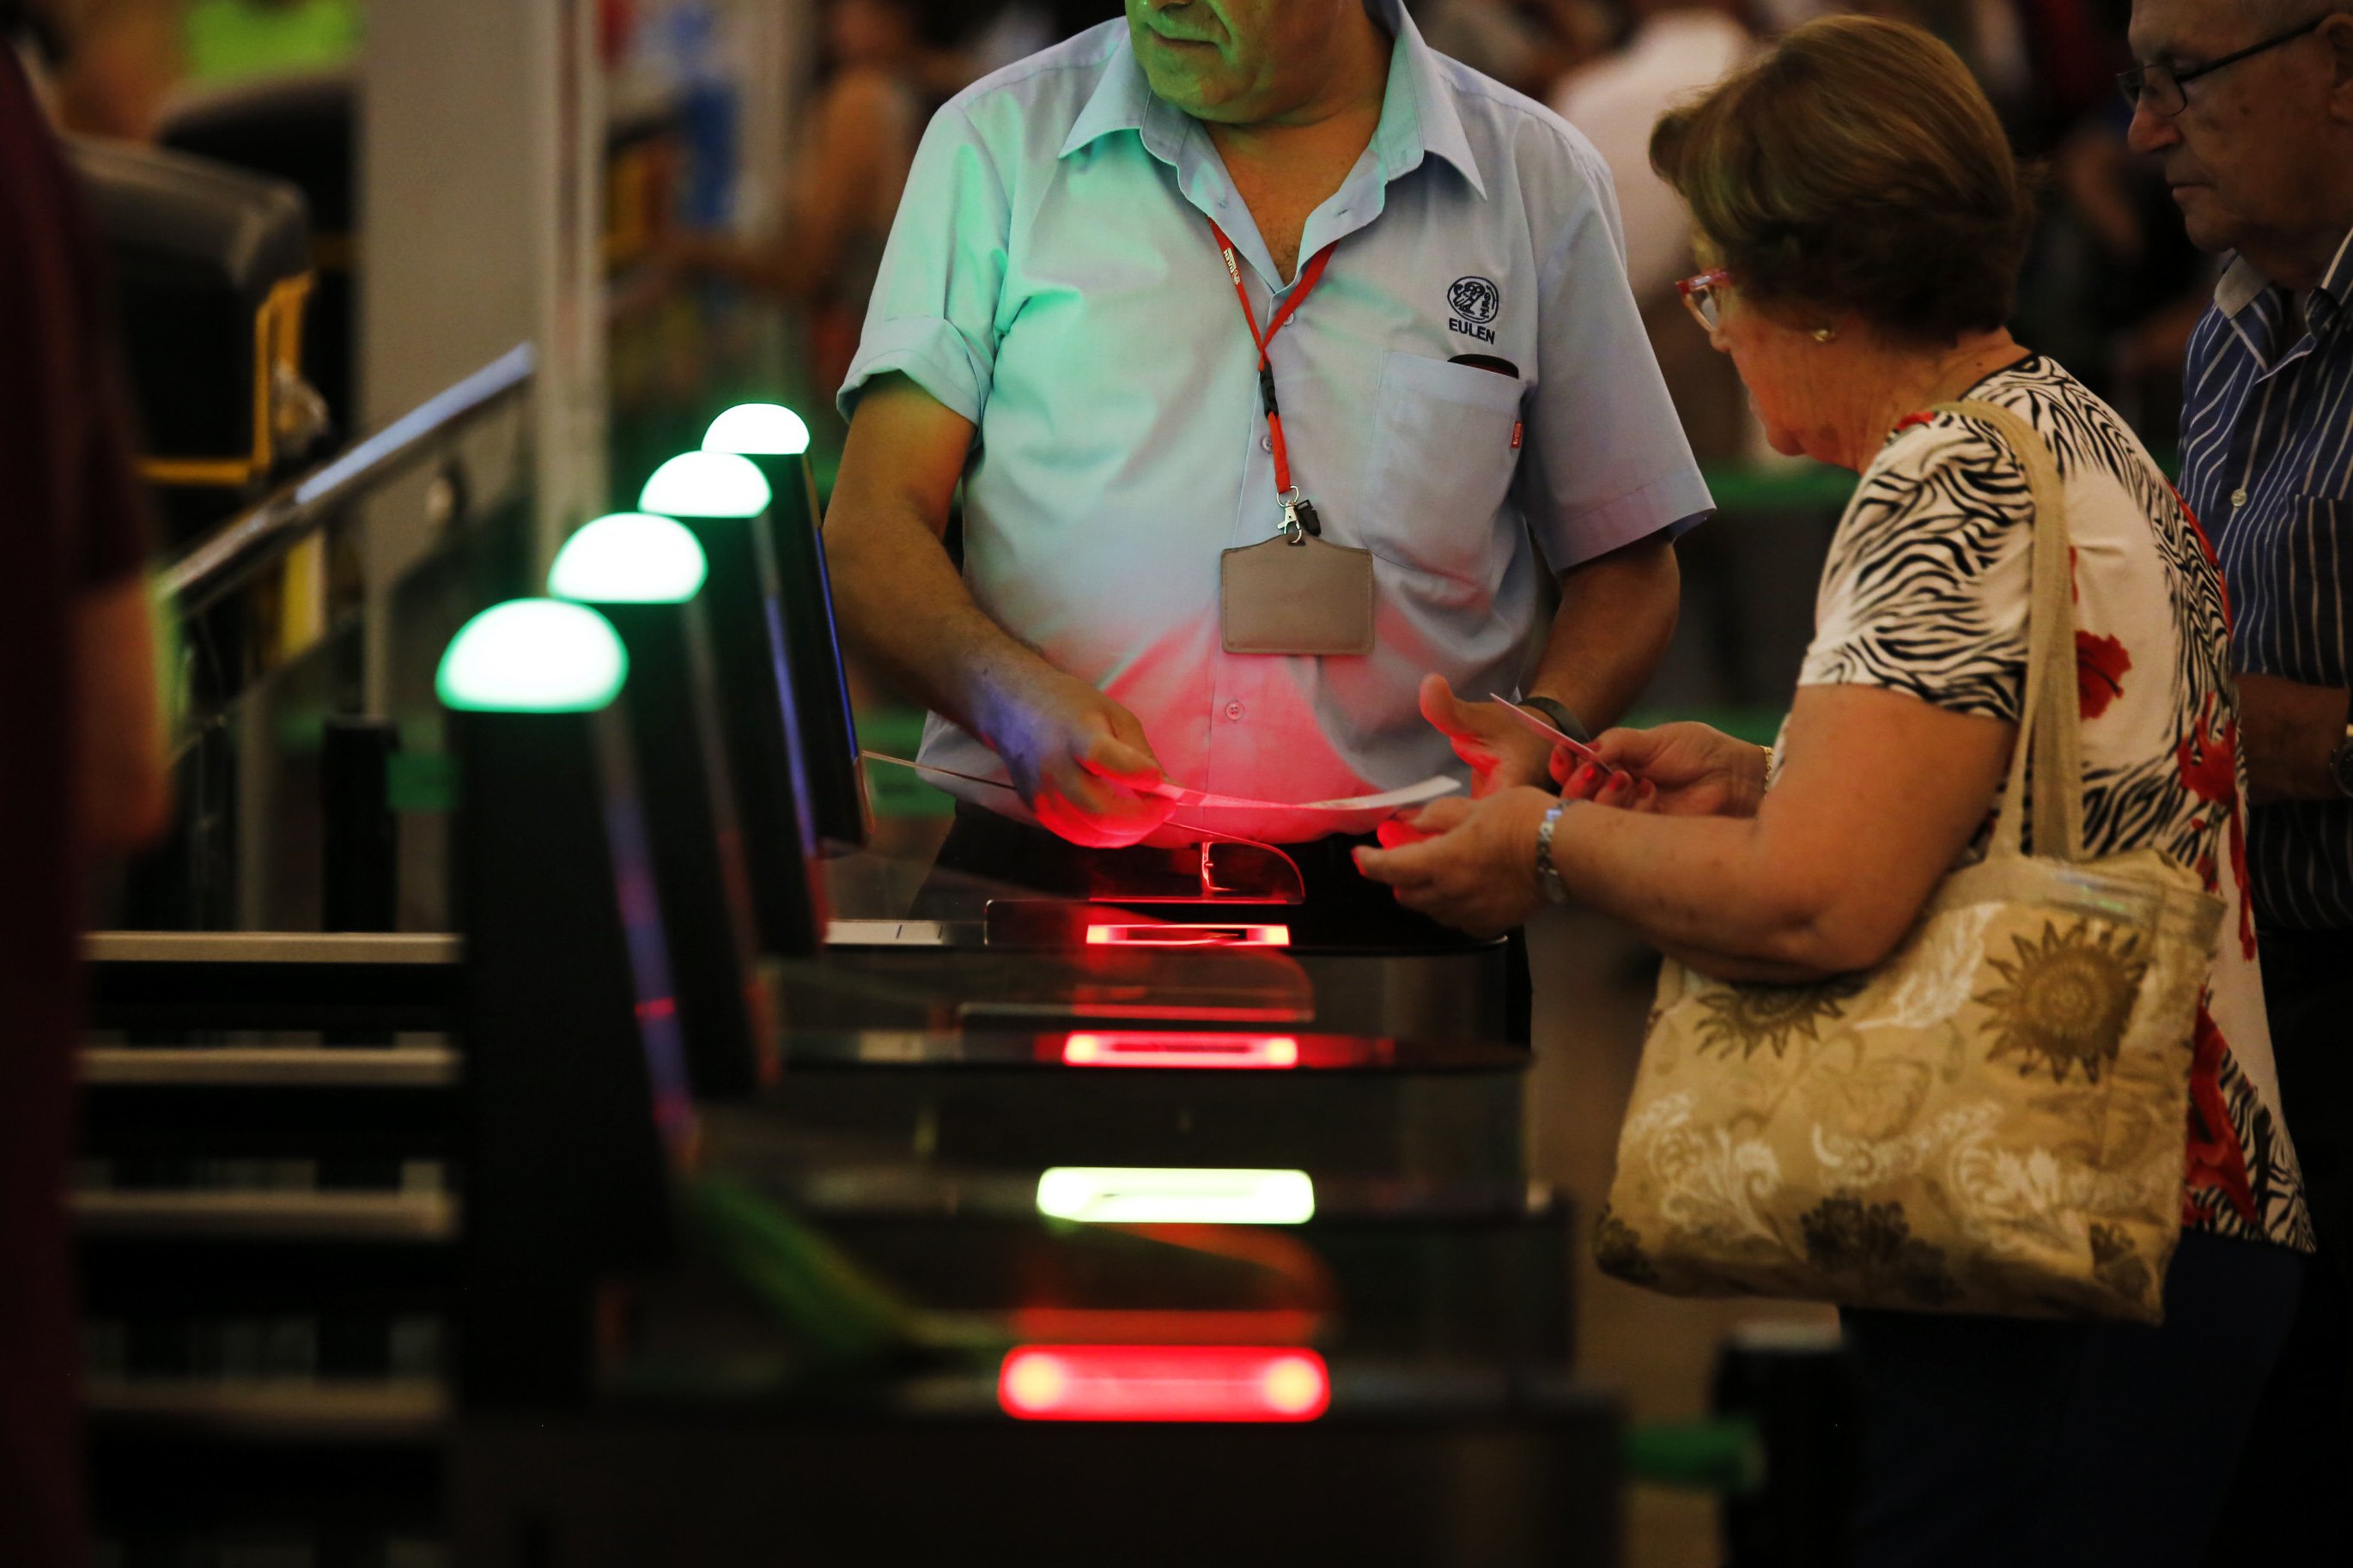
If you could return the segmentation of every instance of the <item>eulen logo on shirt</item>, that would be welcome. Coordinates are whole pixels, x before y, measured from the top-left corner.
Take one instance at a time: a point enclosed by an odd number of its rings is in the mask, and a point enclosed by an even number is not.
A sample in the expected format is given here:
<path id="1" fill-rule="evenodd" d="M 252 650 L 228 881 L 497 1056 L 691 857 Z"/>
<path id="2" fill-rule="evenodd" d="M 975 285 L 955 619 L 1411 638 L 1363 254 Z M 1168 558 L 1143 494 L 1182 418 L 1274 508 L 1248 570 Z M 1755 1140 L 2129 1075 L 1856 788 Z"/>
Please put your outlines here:
<path id="1" fill-rule="evenodd" d="M 1501 311 L 1501 293 L 1496 284 L 1488 279 L 1473 275 L 1459 279 L 1448 289 L 1447 297 L 1452 314 L 1449 323 L 1450 331 L 1492 344 L 1498 340 L 1489 326 Z"/>

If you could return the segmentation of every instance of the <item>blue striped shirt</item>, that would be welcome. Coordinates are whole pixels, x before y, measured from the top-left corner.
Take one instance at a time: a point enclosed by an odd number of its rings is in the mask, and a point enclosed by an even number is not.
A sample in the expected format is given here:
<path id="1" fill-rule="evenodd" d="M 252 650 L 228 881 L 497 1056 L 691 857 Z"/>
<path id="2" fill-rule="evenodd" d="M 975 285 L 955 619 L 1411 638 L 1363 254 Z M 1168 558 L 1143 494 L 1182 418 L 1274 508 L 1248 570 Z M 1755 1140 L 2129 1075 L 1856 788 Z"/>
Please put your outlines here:
<path id="1" fill-rule="evenodd" d="M 2216 541 L 2235 616 L 2232 660 L 2237 670 L 2329 688 L 2353 687 L 2353 236 L 2349 236 L 2306 307 L 2306 331 L 2289 341 L 2294 302 L 2242 259 L 2229 268 L 2190 343 L 2186 374 L 2183 495 Z M 2293 929 L 2353 928 L 2353 801 L 2273 803 L 2252 812 L 2248 847 L 2256 910 L 2265 924 Z"/>

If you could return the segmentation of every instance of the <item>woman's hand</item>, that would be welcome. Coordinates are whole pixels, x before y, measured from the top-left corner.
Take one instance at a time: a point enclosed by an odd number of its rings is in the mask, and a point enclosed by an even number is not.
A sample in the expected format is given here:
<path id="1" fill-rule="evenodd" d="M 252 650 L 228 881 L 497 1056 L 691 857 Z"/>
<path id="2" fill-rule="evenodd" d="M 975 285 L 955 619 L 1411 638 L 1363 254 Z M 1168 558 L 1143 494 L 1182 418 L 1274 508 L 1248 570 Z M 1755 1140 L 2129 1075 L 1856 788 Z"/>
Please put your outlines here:
<path id="1" fill-rule="evenodd" d="M 1610 775 L 1564 748 L 1556 748 L 1550 768 L 1564 797 L 1670 816 L 1751 817 L 1764 796 L 1768 757 L 1764 749 L 1695 722 L 1677 722 L 1648 730 L 1611 730 L 1597 738 L 1592 749 L 1620 773 Z"/>
<path id="2" fill-rule="evenodd" d="M 1513 788 L 1475 802 L 1457 798 L 1441 800 L 1411 816 L 1383 824 L 1378 832 L 1383 849 L 1357 849 L 1355 858 L 1361 874 L 1391 887 L 1400 903 L 1478 937 L 1494 936 L 1520 925 L 1543 901 L 1535 876 L 1535 847 L 1538 826 L 1556 798 L 1538 788 Z"/>

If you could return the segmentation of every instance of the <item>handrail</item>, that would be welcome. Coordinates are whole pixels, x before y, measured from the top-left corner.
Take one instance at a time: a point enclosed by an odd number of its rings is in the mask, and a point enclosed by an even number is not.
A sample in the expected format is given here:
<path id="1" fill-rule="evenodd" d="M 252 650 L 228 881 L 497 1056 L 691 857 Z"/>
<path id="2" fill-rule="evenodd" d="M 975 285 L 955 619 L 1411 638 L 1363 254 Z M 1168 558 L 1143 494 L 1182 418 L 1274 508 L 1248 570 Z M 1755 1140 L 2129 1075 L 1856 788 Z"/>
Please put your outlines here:
<path id="1" fill-rule="evenodd" d="M 529 387 L 537 367 L 534 346 L 525 342 L 421 404 L 303 478 L 289 485 L 202 540 L 164 571 L 162 588 L 185 613 L 200 610 L 235 588 L 254 571 L 324 525 L 333 510 L 355 493 L 417 461 L 435 440 L 456 432 Z"/>

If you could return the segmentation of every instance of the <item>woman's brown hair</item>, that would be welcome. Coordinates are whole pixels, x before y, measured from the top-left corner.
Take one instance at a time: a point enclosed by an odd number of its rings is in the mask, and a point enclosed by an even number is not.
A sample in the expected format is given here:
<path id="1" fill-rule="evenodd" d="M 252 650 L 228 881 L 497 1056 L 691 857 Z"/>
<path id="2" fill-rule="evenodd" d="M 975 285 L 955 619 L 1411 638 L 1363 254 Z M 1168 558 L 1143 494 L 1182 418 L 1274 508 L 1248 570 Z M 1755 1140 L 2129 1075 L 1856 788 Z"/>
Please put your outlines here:
<path id="1" fill-rule="evenodd" d="M 1892 337 L 1938 344 L 2007 323 L 2032 223 L 2032 196 L 2005 133 L 1983 92 L 1955 52 L 1922 28 L 1882 19 L 1841 16 L 1796 28 L 1759 59 L 1661 120 L 1650 142 L 1652 165 L 1687 203 L 1698 229 L 1746 296 L 1769 311 L 1853 310 Z"/>

